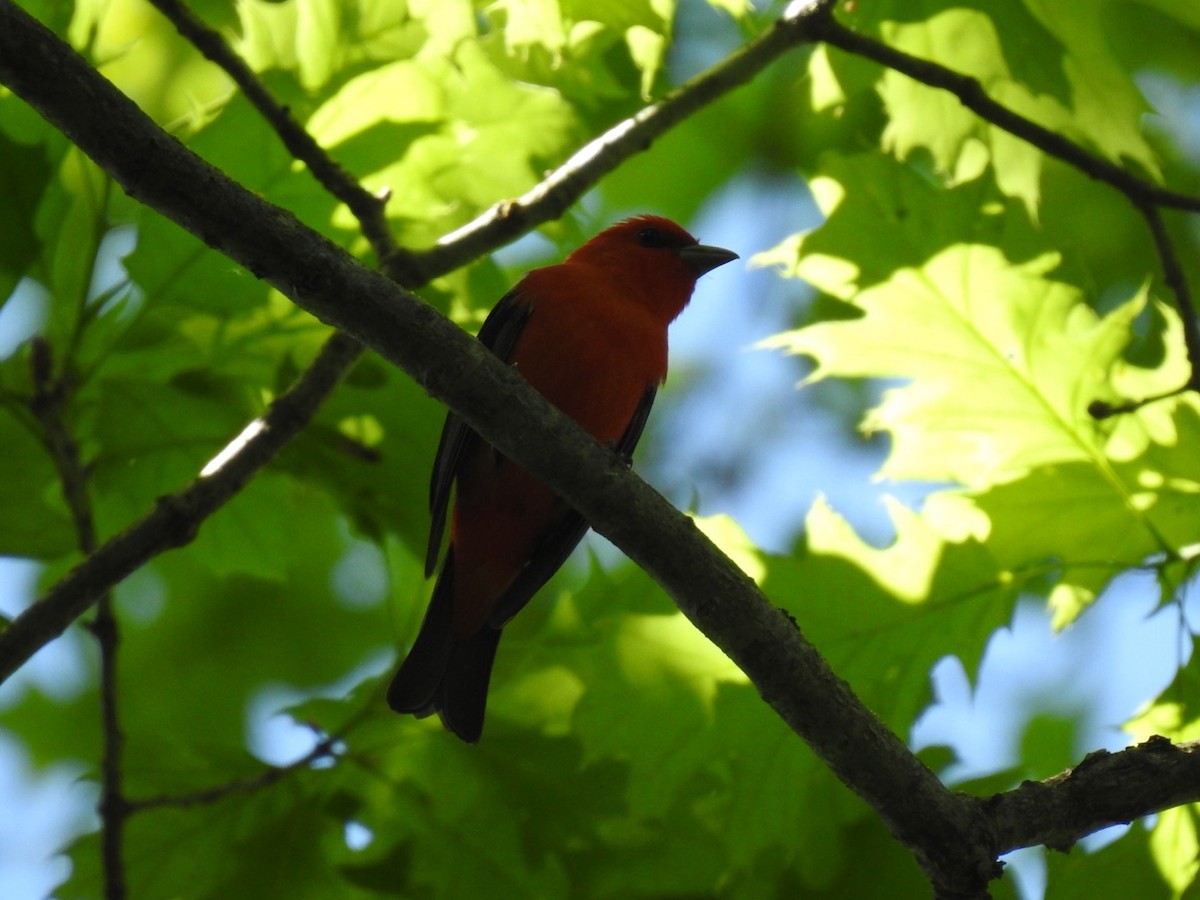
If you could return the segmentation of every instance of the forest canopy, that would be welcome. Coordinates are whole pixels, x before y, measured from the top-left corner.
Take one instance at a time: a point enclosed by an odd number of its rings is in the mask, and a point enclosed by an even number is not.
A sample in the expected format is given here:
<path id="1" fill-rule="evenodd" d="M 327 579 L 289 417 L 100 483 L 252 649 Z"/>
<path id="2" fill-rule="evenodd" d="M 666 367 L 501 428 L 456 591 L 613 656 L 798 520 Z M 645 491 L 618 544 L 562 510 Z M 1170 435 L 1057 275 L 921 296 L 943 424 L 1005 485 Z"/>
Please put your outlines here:
<path id="1" fill-rule="evenodd" d="M 1189 897 L 1199 869 L 1192 631 L 1185 607 L 1200 542 L 1200 339 L 1192 297 L 1200 232 L 1200 9 L 1187 0 L 776 3 L 574 0 L 204 0 L 0 1 L 0 554 L 36 565 L 36 587 L 2 606 L 3 728 L 38 772 L 73 764 L 97 812 L 62 849 L 71 869 L 54 896 L 974 897 L 1027 893 L 997 859 L 1023 846 L 1044 846 L 1046 897 Z M 720 439 L 688 431 L 679 410 L 728 376 L 694 360 L 673 370 L 632 473 L 467 337 L 524 269 L 556 261 L 606 225 L 638 211 L 714 227 L 718 199 L 747 221 L 721 223 L 752 271 L 719 283 L 727 294 L 767 282 L 787 301 L 786 320 L 749 352 L 800 357 L 805 401 L 724 409 Z M 415 636 L 427 599 L 428 474 L 447 405 L 509 457 L 548 482 L 635 564 L 590 541 L 505 631 L 482 743 L 463 746 L 431 720 L 394 715 L 382 700 L 391 666 Z M 971 678 L 1024 599 L 1062 630 L 1127 597 L 1111 586 L 1133 572 L 1180 618 L 1175 679 L 1145 696 L 1120 752 L 1049 741 L 1021 741 L 1018 764 L 959 785 L 954 747 L 908 750 L 914 724 L 935 703 L 930 671 L 952 657 Z M 768 477 L 761 454 L 808 410 L 839 422 L 843 440 L 883 444 L 880 479 L 915 488 L 914 502 L 888 501 L 889 540 L 861 534 L 831 499 L 820 496 L 784 530 L 791 546 L 763 548 L 723 505 L 748 480 Z M 306 745 L 287 762 L 269 758 L 255 728 L 276 716 Z M 765 300 L 727 296 L 705 321 L 733 336 Z M 770 204 L 778 240 L 763 242 L 751 201 L 764 186 L 797 202 Z M 780 501 L 809 463 L 797 457 L 768 469 Z M 1118 839 L 1083 850 L 1076 842 L 1106 826 L 1134 822 Z"/>

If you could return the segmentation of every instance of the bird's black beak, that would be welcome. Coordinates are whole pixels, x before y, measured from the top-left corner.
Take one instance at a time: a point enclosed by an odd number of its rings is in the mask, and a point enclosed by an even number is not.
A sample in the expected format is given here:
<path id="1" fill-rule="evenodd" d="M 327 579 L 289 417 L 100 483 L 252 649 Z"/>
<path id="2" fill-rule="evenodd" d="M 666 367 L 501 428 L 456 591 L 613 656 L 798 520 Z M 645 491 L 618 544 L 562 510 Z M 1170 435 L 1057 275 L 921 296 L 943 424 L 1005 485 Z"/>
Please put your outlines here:
<path id="1" fill-rule="evenodd" d="M 739 258 L 737 254 L 729 250 L 714 246 L 699 244 L 682 247 L 678 252 L 681 259 L 698 277 L 720 266 Z"/>

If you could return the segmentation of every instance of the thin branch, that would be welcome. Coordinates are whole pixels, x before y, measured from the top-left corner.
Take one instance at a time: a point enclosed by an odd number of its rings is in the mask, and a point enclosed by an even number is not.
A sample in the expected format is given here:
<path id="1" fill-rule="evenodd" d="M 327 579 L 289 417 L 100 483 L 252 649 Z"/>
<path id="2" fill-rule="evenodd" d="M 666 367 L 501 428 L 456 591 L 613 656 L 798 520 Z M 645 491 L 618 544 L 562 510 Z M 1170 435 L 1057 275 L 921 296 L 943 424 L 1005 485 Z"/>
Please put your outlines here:
<path id="1" fill-rule="evenodd" d="M 120 639 L 119 627 L 113 606 L 112 590 L 101 595 L 90 629 L 97 641 L 100 652 L 100 705 L 103 739 L 101 761 L 101 788 L 98 809 L 102 824 L 100 838 L 106 900 L 122 900 L 126 895 L 124 856 L 125 827 L 130 811 L 123 789 L 123 754 L 125 739 L 119 716 L 118 689 L 118 666 Z"/>
<path id="2" fill-rule="evenodd" d="M 123 847 L 128 808 L 124 798 L 122 761 L 124 737 L 119 718 L 117 680 L 119 632 L 111 590 L 105 590 L 99 597 L 96 614 L 90 628 L 98 644 L 100 656 L 100 700 L 102 733 L 101 790 L 98 809 L 103 825 L 101 832 L 101 854 L 106 900 L 124 900 L 126 889 Z M 31 371 L 34 392 L 29 401 L 29 408 L 41 427 L 44 445 L 55 466 L 75 530 L 80 551 L 87 556 L 96 550 L 97 539 L 88 486 L 87 468 L 64 416 L 73 382 L 69 361 L 63 363 L 63 371 L 56 375 L 49 342 L 38 337 L 32 344 Z"/>
<path id="3" fill-rule="evenodd" d="M 322 401 L 335 388 L 348 367 L 347 360 L 357 359 L 363 350 L 356 340 L 340 333 L 333 336 L 293 386 L 273 402 L 261 418 L 255 420 L 209 464 L 202 476 L 179 492 L 160 499 L 150 514 L 100 547 L 19 616 L 0 635 L 0 682 L 8 677 L 47 641 L 59 635 L 106 591 L 157 554 L 191 542 L 201 522 L 227 502 L 309 422 Z"/>
<path id="4" fill-rule="evenodd" d="M 296 771 L 306 768 L 317 762 L 338 757 L 337 749 L 344 738 L 340 735 L 329 735 L 320 741 L 304 756 L 284 766 L 267 766 L 260 774 L 233 780 L 221 785 L 184 794 L 165 794 L 129 801 L 130 812 L 139 812 L 167 808 L 188 808 L 213 804 L 235 794 L 255 792 L 270 787 Z"/>
<path id="5" fill-rule="evenodd" d="M 1071 140 L 1020 115 L 991 98 L 977 79 L 960 73 L 934 62 L 916 57 L 853 31 L 830 17 L 818 18 L 813 24 L 820 39 L 849 53 L 870 59 L 926 85 L 947 91 L 982 119 L 1025 141 L 1043 152 L 1120 191 L 1143 216 L 1151 233 L 1163 267 L 1166 284 L 1174 293 L 1184 329 L 1184 337 L 1191 373 L 1187 384 L 1176 390 L 1119 404 L 1096 401 L 1089 406 L 1089 412 L 1097 419 L 1135 410 L 1149 403 L 1175 395 L 1187 389 L 1200 389 L 1200 334 L 1188 284 L 1159 212 L 1160 207 L 1200 213 L 1200 198 L 1162 188 L 1103 158 L 1091 153 Z"/>
<path id="6" fill-rule="evenodd" d="M 30 364 L 34 392 L 28 401 L 28 407 L 41 429 L 42 439 L 47 452 L 56 467 L 63 494 L 76 534 L 76 540 L 85 555 L 95 550 L 96 536 L 88 490 L 86 471 L 77 443 L 67 427 L 62 414 L 68 396 L 70 376 L 66 374 L 56 377 L 50 344 L 40 337 L 32 342 Z"/>
<path id="7" fill-rule="evenodd" d="M 981 802 L 990 821 L 999 854 L 1022 847 L 1040 845 L 1066 852 L 1082 837 L 1109 826 L 1124 823 L 1171 808 L 1200 801 L 1200 742 L 1173 745 L 1168 739 L 1156 736 L 1139 745 L 1114 753 L 1099 751 L 1088 755 L 1077 767 L 1041 782 L 1026 782 L 1014 790 L 989 797 Z"/>
<path id="8" fill-rule="evenodd" d="M 279 104 L 243 59 L 234 52 L 219 33 L 206 25 L 180 0 L 149 0 L 206 58 L 225 71 L 278 135 L 295 158 L 305 163 L 311 173 L 328 192 L 345 203 L 359 222 L 364 234 L 381 260 L 396 252 L 396 246 L 384 214 L 387 197 L 373 195 L 326 153 L 309 133 L 296 121 L 287 108 Z"/>
<path id="9" fill-rule="evenodd" d="M 166 808 L 187 808 L 212 804 L 237 793 L 248 793 L 268 788 L 294 772 L 307 768 L 320 761 L 335 760 L 339 757 L 339 750 L 350 732 L 370 714 L 373 707 L 381 701 L 378 691 L 369 702 L 344 721 L 337 729 L 318 741 L 310 751 L 292 762 L 282 766 L 267 766 L 260 774 L 238 779 L 210 788 L 183 794 L 163 794 L 129 801 L 130 812 L 138 812 Z"/>
<path id="10" fill-rule="evenodd" d="M 523 196 L 502 203 L 440 239 L 434 247 L 418 252 L 410 263 L 423 271 L 446 272 L 505 244 L 542 223 L 559 217 L 602 178 L 629 158 L 648 149 L 651 143 L 693 114 L 750 81 L 781 56 L 795 48 L 813 42 L 818 22 L 830 15 L 835 0 L 794 0 L 771 27 L 727 58 L 588 143 Z"/>
<path id="11" fill-rule="evenodd" d="M 1190 378 L 1189 382 L 1180 387 L 1166 391 L 1138 398 L 1127 399 L 1118 403 L 1113 403 L 1103 400 L 1094 400 L 1089 403 L 1087 409 L 1088 414 L 1097 420 L 1102 420 L 1116 416 L 1134 412 L 1143 407 L 1181 394 L 1193 389 Z"/>
<path id="12" fill-rule="evenodd" d="M 850 29 L 830 16 L 813 22 L 820 40 L 852 54 L 864 57 L 906 75 L 919 82 L 951 93 L 966 107 L 982 118 L 1097 180 L 1109 184 L 1130 198 L 1159 206 L 1200 213 L 1200 198 L 1162 188 L 1109 161 L 1095 155 L 1069 139 L 1022 116 L 991 98 L 977 79 L 960 73 L 932 61 L 913 56 Z"/>
<path id="13" fill-rule="evenodd" d="M 1151 203 L 1134 201 L 1148 224 L 1162 264 L 1164 281 L 1174 294 L 1182 323 L 1184 338 L 1191 374 L 1187 387 L 1200 390 L 1200 329 L 1197 324 L 1196 313 L 1188 283 L 1159 209 Z"/>
<path id="14" fill-rule="evenodd" d="M 986 839 L 986 824 L 976 804 L 947 790 L 863 704 L 749 578 L 677 510 L 506 366 L 439 314 L 379 274 L 366 269 L 331 242 L 228 179 L 167 136 L 57 39 L 7 0 L 0 0 L 0 80 L 42 113 L 137 197 L 280 289 L 313 315 L 349 332 L 384 356 L 453 408 L 494 447 L 552 487 L 670 592 L 684 613 L 745 672 L 778 715 L 812 747 L 841 780 L 866 800 L 921 863 L 940 897 L 981 898 L 997 868 Z M 809 22 L 828 14 L 828 4 L 789 7 L 790 18 L 771 30 L 791 33 L 793 41 L 758 40 L 741 52 L 740 72 L 747 79 L 790 46 L 808 40 Z M 468 233 L 455 244 L 466 258 L 484 251 L 508 226 L 501 220 Z M 13 644 L 6 640 L 39 603 L 0 635 L 0 655 L 11 666 Z M 763 57 L 756 66 L 744 59 L 752 52 Z"/>

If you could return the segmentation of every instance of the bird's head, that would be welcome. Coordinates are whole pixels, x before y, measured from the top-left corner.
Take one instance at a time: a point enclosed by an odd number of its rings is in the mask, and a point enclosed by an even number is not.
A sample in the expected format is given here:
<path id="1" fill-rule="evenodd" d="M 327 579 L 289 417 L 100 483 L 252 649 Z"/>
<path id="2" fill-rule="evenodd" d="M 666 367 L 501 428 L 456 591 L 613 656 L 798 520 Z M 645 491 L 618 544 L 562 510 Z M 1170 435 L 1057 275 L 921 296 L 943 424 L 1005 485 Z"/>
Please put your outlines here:
<path id="1" fill-rule="evenodd" d="M 626 282 L 626 289 L 647 293 L 674 318 L 688 302 L 698 277 L 739 257 L 728 249 L 703 244 L 675 222 L 660 216 L 640 215 L 623 220 L 600 233 L 572 253 L 566 262 L 598 267 Z"/>

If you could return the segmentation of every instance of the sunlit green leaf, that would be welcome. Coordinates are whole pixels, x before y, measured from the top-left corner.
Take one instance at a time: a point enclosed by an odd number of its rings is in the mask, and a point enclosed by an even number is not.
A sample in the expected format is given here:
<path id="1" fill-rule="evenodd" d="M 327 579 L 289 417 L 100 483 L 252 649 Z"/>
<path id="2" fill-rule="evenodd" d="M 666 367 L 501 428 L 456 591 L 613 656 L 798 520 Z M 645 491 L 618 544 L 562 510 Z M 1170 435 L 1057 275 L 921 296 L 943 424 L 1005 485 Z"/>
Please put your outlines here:
<path id="1" fill-rule="evenodd" d="M 1136 299 L 1100 321 L 1069 287 L 1043 277 L 1058 261 L 1051 255 L 1022 266 L 1011 266 L 991 247 L 957 246 L 944 251 L 920 269 L 901 270 L 888 282 L 858 294 L 854 303 L 866 313 L 862 319 L 824 323 L 777 338 L 775 343 L 819 360 L 812 379 L 839 376 L 909 378 L 912 384 L 890 390 L 865 427 L 890 431 L 896 444 L 882 472 L 891 478 L 957 482 L 975 487 L 1002 481 L 1038 465 L 1099 459 L 1104 437 L 1086 409 L 1092 401 L 1116 399 L 1107 377 L 1128 338 L 1130 324 L 1143 302 Z"/>
<path id="2" fill-rule="evenodd" d="M 1073 849 L 1069 854 L 1053 853 L 1047 855 L 1047 896 L 1069 900 L 1085 900 L 1102 896 L 1124 896 L 1130 894 L 1155 900 L 1177 897 L 1156 867 L 1149 844 L 1149 833 L 1140 825 L 1134 824 L 1122 838 L 1090 853 L 1080 848 Z"/>

